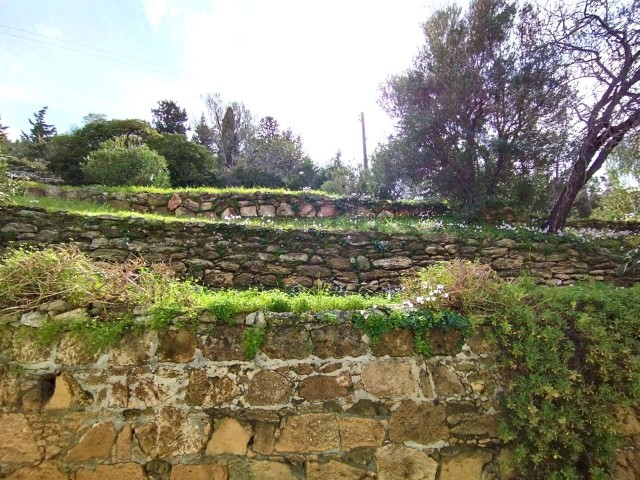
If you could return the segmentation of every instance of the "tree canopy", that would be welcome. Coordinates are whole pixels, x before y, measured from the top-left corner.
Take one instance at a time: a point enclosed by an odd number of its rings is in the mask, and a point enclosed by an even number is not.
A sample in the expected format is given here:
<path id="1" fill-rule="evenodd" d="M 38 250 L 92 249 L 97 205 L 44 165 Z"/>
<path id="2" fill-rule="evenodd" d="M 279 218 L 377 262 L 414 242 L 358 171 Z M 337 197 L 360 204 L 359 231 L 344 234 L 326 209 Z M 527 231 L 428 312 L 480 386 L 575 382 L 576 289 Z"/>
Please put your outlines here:
<path id="1" fill-rule="evenodd" d="M 186 110 L 179 107 L 175 101 L 171 100 L 160 100 L 158 104 L 157 108 L 151 110 L 153 115 L 152 126 L 157 132 L 161 133 L 186 135 L 189 128 L 188 125 L 188 118 Z"/>

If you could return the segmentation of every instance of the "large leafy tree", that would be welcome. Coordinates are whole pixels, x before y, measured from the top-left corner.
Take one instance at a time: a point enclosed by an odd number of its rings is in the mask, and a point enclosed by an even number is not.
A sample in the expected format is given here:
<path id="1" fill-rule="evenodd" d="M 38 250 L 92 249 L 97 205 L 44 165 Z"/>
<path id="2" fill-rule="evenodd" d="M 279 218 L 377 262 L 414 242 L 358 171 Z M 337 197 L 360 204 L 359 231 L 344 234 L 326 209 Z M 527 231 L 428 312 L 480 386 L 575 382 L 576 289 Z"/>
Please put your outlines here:
<path id="1" fill-rule="evenodd" d="M 516 5 L 503 0 L 473 0 L 466 12 L 453 5 L 433 14 L 424 25 L 425 43 L 409 71 L 391 78 L 383 89 L 381 103 L 397 122 L 397 131 L 391 141 L 397 144 L 384 149 L 378 157 L 378 172 L 385 172 L 390 183 L 385 188 L 386 192 L 407 190 L 402 183 L 413 189 L 419 187 L 427 196 L 453 199 L 468 207 L 475 207 L 489 200 L 518 200 L 531 204 L 538 200 L 533 185 L 550 181 L 566 121 L 566 107 L 569 91 L 559 77 L 556 60 L 549 49 L 534 49 L 537 20 L 532 9 L 518 9 Z M 392 161 L 400 172 L 390 175 L 396 168 L 379 164 Z"/>
<path id="2" fill-rule="evenodd" d="M 239 157 L 243 152 L 249 141 L 253 138 L 255 130 L 251 113 L 243 103 L 237 102 L 225 103 L 217 92 L 216 94 L 207 94 L 203 99 L 211 127 L 211 133 L 216 152 L 223 158 L 225 169 L 230 170 L 237 166 Z"/>
<path id="3" fill-rule="evenodd" d="M 157 107 L 151 110 L 153 116 L 152 125 L 155 130 L 160 133 L 186 135 L 188 128 L 188 118 L 186 110 L 179 107 L 175 101 L 171 100 L 160 100 Z"/>
<path id="4" fill-rule="evenodd" d="M 50 151 L 50 140 L 57 134 L 57 130 L 53 125 L 46 123 L 45 117 L 47 112 L 48 107 L 46 106 L 34 114 L 34 119 L 28 119 L 31 127 L 28 133 L 22 132 L 21 139 L 27 148 L 26 150 L 29 157 L 33 159 L 48 159 Z"/>
<path id="5" fill-rule="evenodd" d="M 611 153 L 626 137 L 637 133 L 640 127 L 640 4 L 637 0 L 582 0 L 563 4 L 551 13 L 551 27 L 548 33 L 549 43 L 564 60 L 564 65 L 572 80 L 583 93 L 575 113 L 578 120 L 567 179 L 545 224 L 549 230 L 556 231 L 563 228 L 575 199 L 586 184 L 601 168 Z"/>

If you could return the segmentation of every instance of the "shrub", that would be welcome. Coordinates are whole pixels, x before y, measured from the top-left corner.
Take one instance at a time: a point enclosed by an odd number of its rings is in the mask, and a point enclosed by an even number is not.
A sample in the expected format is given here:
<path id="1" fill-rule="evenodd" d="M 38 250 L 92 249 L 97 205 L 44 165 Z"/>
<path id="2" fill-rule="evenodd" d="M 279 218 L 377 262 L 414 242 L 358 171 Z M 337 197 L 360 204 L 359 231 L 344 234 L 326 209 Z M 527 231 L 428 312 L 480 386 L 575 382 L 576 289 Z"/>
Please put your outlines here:
<path id="1" fill-rule="evenodd" d="M 142 143 L 137 136 L 124 136 L 103 142 L 99 149 L 89 154 L 87 158 L 87 163 L 81 168 L 88 180 L 93 183 L 111 186 L 155 186 L 159 187 L 170 186 L 166 159 Z"/>
<path id="2" fill-rule="evenodd" d="M 640 189 L 634 188 L 612 187 L 603 194 L 600 201 L 600 206 L 593 211 L 591 217 L 607 220 L 633 220 L 638 218 L 640 214 Z"/>
<path id="3" fill-rule="evenodd" d="M 610 479 L 616 449 L 620 442 L 613 413 L 616 408 L 634 406 L 640 395 L 640 285 L 625 290 L 605 283 L 595 283 L 571 287 L 553 288 L 504 284 L 501 305 L 490 316 L 502 352 L 500 360 L 508 380 L 503 402 L 505 421 L 501 426 L 501 437 L 508 442 L 513 442 L 516 463 L 525 478 L 564 479 Z"/>
<path id="4" fill-rule="evenodd" d="M 149 138 L 147 145 L 165 158 L 167 162 L 172 187 L 185 187 L 217 185 L 221 182 L 220 177 L 220 167 L 219 160 L 205 147 L 189 141 L 182 134 L 164 134 Z"/>
<path id="5" fill-rule="evenodd" d="M 15 186 L 15 182 L 10 179 L 8 175 L 8 162 L 9 158 L 5 154 L 4 150 L 4 146 L 0 143 L 0 203 L 6 202 L 10 196 L 14 194 Z"/>
<path id="6" fill-rule="evenodd" d="M 479 313 L 491 307 L 494 303 L 503 283 L 489 265 L 458 259 L 446 262 L 440 262 L 418 272 L 415 277 L 406 277 L 403 282 L 403 297 L 406 301 L 419 308 L 434 310 L 444 309 L 455 310 L 464 314 Z"/>

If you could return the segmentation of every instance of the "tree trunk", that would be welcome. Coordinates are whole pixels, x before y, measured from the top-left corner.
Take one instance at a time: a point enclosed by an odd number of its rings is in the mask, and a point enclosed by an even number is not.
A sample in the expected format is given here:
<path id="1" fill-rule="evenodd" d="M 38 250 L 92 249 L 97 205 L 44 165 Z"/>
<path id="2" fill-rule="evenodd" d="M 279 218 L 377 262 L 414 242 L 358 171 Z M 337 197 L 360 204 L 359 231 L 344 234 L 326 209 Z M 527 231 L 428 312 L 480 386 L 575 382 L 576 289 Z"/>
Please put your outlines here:
<path id="1" fill-rule="evenodd" d="M 568 180 L 555 203 L 551 212 L 543 227 L 550 232 L 557 232 L 563 229 L 572 206 L 578 194 L 585 184 L 587 180 L 586 176 L 587 158 L 585 153 L 581 152 L 580 157 L 572 169 Z"/>

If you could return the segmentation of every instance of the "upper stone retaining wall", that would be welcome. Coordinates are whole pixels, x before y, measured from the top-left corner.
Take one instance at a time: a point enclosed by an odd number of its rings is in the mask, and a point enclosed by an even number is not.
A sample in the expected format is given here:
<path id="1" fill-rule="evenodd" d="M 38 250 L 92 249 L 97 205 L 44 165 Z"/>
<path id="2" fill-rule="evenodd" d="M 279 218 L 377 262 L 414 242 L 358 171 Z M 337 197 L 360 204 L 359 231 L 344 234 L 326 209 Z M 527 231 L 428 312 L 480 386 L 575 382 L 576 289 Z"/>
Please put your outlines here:
<path id="1" fill-rule="evenodd" d="M 415 203 L 395 202 L 371 200 L 361 200 L 355 197 L 337 198 L 314 194 L 286 194 L 261 192 L 251 193 L 228 193 L 218 194 L 203 192 L 180 192 L 165 194 L 140 192 L 136 193 L 106 192 L 98 187 L 61 188 L 54 186 L 28 187 L 24 193 L 28 196 L 43 196 L 63 198 L 73 200 L 86 200 L 107 205 L 123 210 L 163 214 L 173 214 L 177 216 L 215 218 L 248 217 L 290 217 L 309 218 L 313 217 L 330 218 L 345 216 L 378 217 L 382 218 L 399 216 L 404 217 L 414 217 L 444 213 L 448 209 L 444 205 L 425 202 Z"/>
<path id="2" fill-rule="evenodd" d="M 478 259 L 489 264 L 503 277 L 513 277 L 528 273 L 537 280 L 551 285 L 566 284 L 585 278 L 629 283 L 640 280 L 640 272 L 633 277 L 620 279 L 614 273 L 621 260 L 621 249 L 593 248 L 579 251 L 573 244 L 519 243 L 510 239 L 499 240 L 462 238 L 437 233 L 423 234 L 388 235 L 375 232 L 340 232 L 288 230 L 253 228 L 233 224 L 196 222 L 189 223 L 154 221 L 138 218 L 123 218 L 106 215 L 91 217 L 61 212 L 47 212 L 41 209 L 3 206 L 0 210 L 0 249 L 22 245 L 75 243 L 93 258 L 107 260 L 121 260 L 140 255 L 149 262 L 170 262 L 178 272 L 211 287 L 245 287 L 266 285 L 287 288 L 298 286 L 311 287 L 317 279 L 336 288 L 352 291 L 374 291 L 398 287 L 401 275 L 407 275 L 436 262 L 456 258 Z"/>

